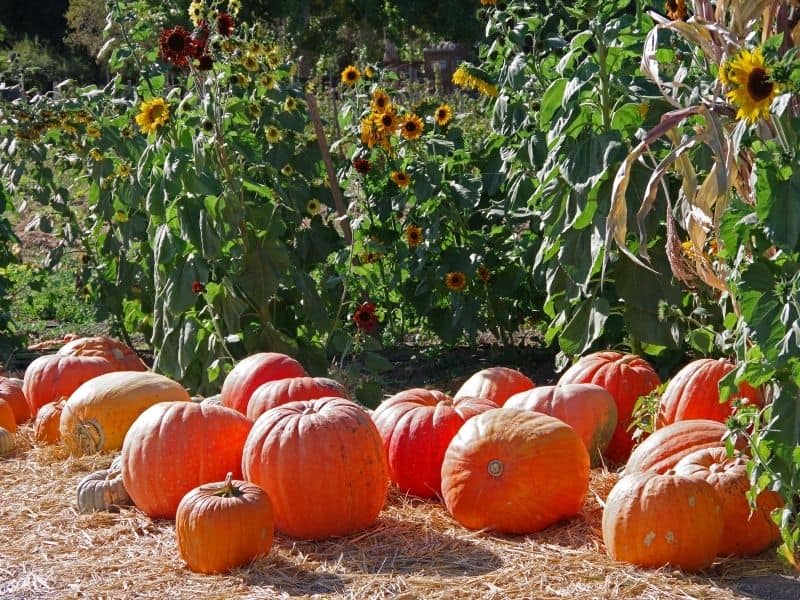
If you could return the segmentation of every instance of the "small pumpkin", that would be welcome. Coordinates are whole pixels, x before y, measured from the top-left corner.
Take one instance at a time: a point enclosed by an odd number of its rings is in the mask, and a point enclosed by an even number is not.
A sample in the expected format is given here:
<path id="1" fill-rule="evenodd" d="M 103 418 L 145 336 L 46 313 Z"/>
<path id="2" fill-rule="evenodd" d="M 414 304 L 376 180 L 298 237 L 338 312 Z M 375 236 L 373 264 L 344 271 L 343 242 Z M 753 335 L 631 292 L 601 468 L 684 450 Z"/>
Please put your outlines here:
<path id="1" fill-rule="evenodd" d="M 579 512 L 589 489 L 589 455 L 583 442 L 571 427 L 554 417 L 531 411 L 503 407 L 482 413 L 467 421 L 456 434 L 446 451 L 442 467 L 442 495 L 448 511 L 460 523 L 469 529 L 487 529 L 516 534 L 533 533 Z"/>
<path id="2" fill-rule="evenodd" d="M 591 467 L 601 464 L 601 456 L 610 442 L 617 424 L 617 409 L 614 399 L 606 389 L 594 384 L 564 384 L 557 386 L 541 386 L 514 395 L 505 402 L 505 407 L 535 411 L 558 418 L 572 427 L 583 441 L 590 455 Z"/>
<path id="3" fill-rule="evenodd" d="M 641 443 L 632 453 L 625 467 L 624 474 L 637 472 L 654 471 L 658 473 L 663 473 L 675 466 L 681 458 L 697 450 L 714 447 L 725 447 L 724 439 L 729 430 L 725 425 L 716 421 L 704 419 L 677 422 L 657 430 Z"/>
<path id="4" fill-rule="evenodd" d="M 252 425 L 251 421 L 237 411 L 222 406 L 184 401 L 158 403 L 146 409 L 132 424 L 123 442 L 121 454 L 121 467 L 124 484 L 136 506 L 152 518 L 174 518 L 180 500 L 190 490 L 202 484 L 222 480 L 230 470 L 236 478 L 241 478 L 242 448 Z"/>
<path id="5" fill-rule="evenodd" d="M 30 419 L 30 409 L 25 398 L 23 390 L 23 380 L 18 378 L 0 377 L 0 399 L 7 401 L 11 406 L 15 416 L 15 420 L 18 425 L 23 423 Z"/>
<path id="6" fill-rule="evenodd" d="M 262 487 L 273 501 L 276 529 L 291 537 L 310 540 L 350 534 L 372 525 L 377 518 L 387 498 L 389 481 L 386 459 L 380 436 L 368 413 L 358 405 L 347 399 L 330 397 L 281 405 L 262 414 L 254 425 L 244 446 L 242 466 L 245 479 Z"/>
<path id="7" fill-rule="evenodd" d="M 44 355 L 37 358 L 26 369 L 23 382 L 23 391 L 30 410 L 30 414 L 34 419 L 41 407 L 62 397 L 68 397 L 83 383 L 95 377 L 115 370 L 113 365 L 103 357 L 87 356 Z"/>
<path id="8" fill-rule="evenodd" d="M 232 473 L 228 473 L 225 481 L 200 486 L 190 491 L 182 499 L 176 512 L 176 535 L 179 554 L 192 571 L 208 574 L 223 573 L 268 554 L 272 546 L 274 530 L 274 511 L 269 497 L 263 489 L 252 483 L 232 479 Z"/>
<path id="9" fill-rule="evenodd" d="M 503 406 L 507 399 L 515 394 L 535 387 L 535 383 L 520 371 L 507 367 L 497 366 L 480 370 L 467 379 L 453 396 L 455 400 L 464 397 L 487 398 L 499 406 Z"/>
<path id="10" fill-rule="evenodd" d="M 104 358 L 112 364 L 115 370 L 126 371 L 144 371 L 148 370 L 147 366 L 133 349 L 121 342 L 108 336 L 93 336 L 91 337 L 82 337 L 73 339 L 59 349 L 58 354 L 62 356 L 91 356 Z"/>
<path id="11" fill-rule="evenodd" d="M 721 404 L 718 387 L 721 379 L 736 368 L 733 364 L 724 359 L 703 358 L 692 361 L 679 370 L 668 383 L 660 399 L 657 428 L 663 427 L 675 422 L 694 419 L 707 419 L 723 422 L 732 414 L 734 397 Z M 764 399 L 760 391 L 743 382 L 739 387 L 739 398 L 750 404 L 763 405 Z"/>
<path id="12" fill-rule="evenodd" d="M 66 400 L 62 398 L 58 401 L 49 403 L 41 407 L 34 421 L 34 439 L 38 442 L 44 444 L 55 444 L 61 439 L 60 428 L 60 423 L 61 417 Z"/>
<path id="13" fill-rule="evenodd" d="M 255 389 L 250 398 L 247 408 L 247 417 L 254 421 L 267 410 L 292 401 L 305 400 L 311 400 L 324 397 L 340 397 L 349 399 L 349 395 L 342 384 L 332 379 L 317 377 L 293 377 L 266 382 Z"/>
<path id="14" fill-rule="evenodd" d="M 120 506 L 127 506 L 131 505 L 131 499 L 125 488 L 120 470 L 104 469 L 89 474 L 80 481 L 77 487 L 77 501 L 78 511 L 82 514 L 105 511 L 110 512 L 117 512 Z"/>
<path id="15" fill-rule="evenodd" d="M 558 385 L 581 383 L 589 383 L 598 385 L 606 389 L 614 398 L 617 409 L 617 423 L 611 440 L 604 454 L 611 461 L 618 463 L 625 462 L 633 449 L 634 441 L 629 427 L 631 423 L 633 409 L 638 398 L 649 394 L 661 383 L 658 375 L 650 364 L 640 356 L 612 351 L 603 351 L 590 354 L 581 358 L 564 373 L 559 380 Z"/>
<path id="16" fill-rule="evenodd" d="M 16 446 L 14 434 L 10 432 L 6 429 L 0 426 L 0 457 L 6 456 L 13 452 Z"/>
<path id="17" fill-rule="evenodd" d="M 487 399 L 466 397 L 454 400 L 440 391 L 415 388 L 400 392 L 382 402 L 371 415 L 381 436 L 386 453 L 390 477 L 401 491 L 423 497 L 433 497 L 441 492 L 441 467 L 445 452 L 450 442 L 462 425 L 473 416 L 497 407 L 495 403 Z"/>
<path id="18" fill-rule="evenodd" d="M 158 373 L 135 371 L 118 371 L 101 375 L 84 383 L 70 395 L 63 409 L 60 424 L 60 435 L 73 454 L 88 454 L 103 451 L 120 450 L 124 438 L 132 423 L 149 407 L 160 402 L 188 402 L 190 397 L 187 391 L 178 383 Z"/>
<path id="19" fill-rule="evenodd" d="M 294 359 L 284 354 L 272 352 L 261 352 L 249 356 L 240 361 L 226 377 L 221 390 L 221 404 L 234 409 L 246 415 L 250 398 L 254 391 L 261 385 L 269 381 L 295 377 L 304 377 L 309 375 L 300 363 Z"/>
<path id="20" fill-rule="evenodd" d="M 0 398 L 0 426 L 12 433 L 16 432 L 17 425 L 14 411 L 10 403 L 4 399 Z"/>
<path id="21" fill-rule="evenodd" d="M 683 457 L 674 468 L 676 473 L 708 482 L 716 491 L 721 499 L 724 522 L 724 532 L 719 555 L 750 555 L 759 553 L 780 539 L 780 531 L 770 516 L 772 511 L 784 505 L 781 495 L 768 489 L 760 493 L 756 501 L 756 506 L 752 511 L 747 498 L 750 485 L 746 464 L 748 459 L 740 453 L 730 458 L 725 448 L 706 448 L 691 453 Z"/>
<path id="22" fill-rule="evenodd" d="M 661 474 L 652 472 L 627 474 L 619 480 L 608 495 L 602 518 L 602 531 L 607 553 L 613 559 L 646 567 L 659 567 L 669 564 L 690 572 L 709 567 L 721 547 L 724 523 L 720 499 L 711 485 L 704 481 L 676 474 L 671 470 Z"/>

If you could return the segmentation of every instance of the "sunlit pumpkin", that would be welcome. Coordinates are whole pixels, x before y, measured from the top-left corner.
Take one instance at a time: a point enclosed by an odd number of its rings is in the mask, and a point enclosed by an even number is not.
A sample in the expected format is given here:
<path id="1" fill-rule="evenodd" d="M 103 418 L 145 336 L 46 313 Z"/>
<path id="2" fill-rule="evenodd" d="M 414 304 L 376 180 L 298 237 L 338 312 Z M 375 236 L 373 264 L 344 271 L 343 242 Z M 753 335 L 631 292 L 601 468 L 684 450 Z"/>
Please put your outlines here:
<path id="1" fill-rule="evenodd" d="M 23 423 L 30 419 L 30 409 L 25 398 L 23 390 L 23 379 L 4 377 L 0 376 L 0 400 L 4 400 L 10 404 L 15 416 L 15 421 L 18 425 Z"/>
<path id="2" fill-rule="evenodd" d="M 14 411 L 10 403 L 4 399 L 0 399 L 0 426 L 12 433 L 16 432 L 17 425 Z"/>
<path id="3" fill-rule="evenodd" d="M 92 356 L 76 356 L 46 355 L 36 358 L 26 369 L 23 382 L 23 391 L 30 410 L 30 414 L 34 418 L 41 407 L 62 397 L 69 397 L 81 384 L 95 377 L 115 370 L 114 366 L 104 358 Z"/>
<path id="4" fill-rule="evenodd" d="M 325 397 L 340 397 L 349 399 L 349 395 L 342 384 L 332 379 L 317 377 L 293 377 L 267 382 L 261 385 L 253 392 L 247 406 L 247 415 L 253 422 L 265 411 L 288 402 L 302 400 L 310 400 Z"/>
<path id="5" fill-rule="evenodd" d="M 59 349 L 58 354 L 64 356 L 91 356 L 104 358 L 112 364 L 115 370 L 126 371 L 147 371 L 147 366 L 131 347 L 109 336 L 93 336 L 73 339 Z"/>
<path id="6" fill-rule="evenodd" d="M 454 399 L 465 397 L 486 398 L 501 407 L 509 397 L 515 394 L 535 387 L 535 383 L 520 371 L 506 367 L 497 366 L 480 370 L 466 380 L 454 395 Z"/>
<path id="7" fill-rule="evenodd" d="M 49 403 L 40 408 L 34 421 L 34 437 L 36 441 L 42 444 L 55 444 L 61 439 L 60 430 L 60 423 L 61 417 L 66 400 L 62 398 L 61 400 Z"/>
<path id="8" fill-rule="evenodd" d="M 288 378 L 309 376 L 300 363 L 294 359 L 284 354 L 272 352 L 263 352 L 248 356 L 239 362 L 226 377 L 221 390 L 221 403 L 242 413 L 247 415 L 247 408 L 251 396 L 258 387 L 266 382 Z"/>

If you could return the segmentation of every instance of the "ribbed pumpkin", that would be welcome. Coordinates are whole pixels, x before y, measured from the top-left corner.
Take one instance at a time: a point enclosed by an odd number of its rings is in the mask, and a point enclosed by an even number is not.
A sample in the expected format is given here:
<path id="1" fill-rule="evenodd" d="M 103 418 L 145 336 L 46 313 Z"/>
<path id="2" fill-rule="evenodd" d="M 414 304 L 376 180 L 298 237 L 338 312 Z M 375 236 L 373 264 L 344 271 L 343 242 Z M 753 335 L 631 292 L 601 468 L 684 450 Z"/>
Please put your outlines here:
<path id="1" fill-rule="evenodd" d="M 67 400 L 62 398 L 61 400 L 49 403 L 40 408 L 34 421 L 34 437 L 37 442 L 44 444 L 55 444 L 61 439 L 60 428 L 60 423 L 62 412 Z"/>
<path id="2" fill-rule="evenodd" d="M 515 394 L 535 387 L 535 383 L 525 375 L 517 370 L 511 368 L 498 366 L 484 369 L 475 373 L 466 381 L 462 385 L 454 395 L 454 399 L 465 397 L 485 398 L 490 400 L 501 407 L 509 397 Z"/>
<path id="3" fill-rule="evenodd" d="M 188 402 L 163 402 L 152 406 L 143 412 L 129 429 L 122 446 L 121 463 L 124 484 L 135 505 L 152 518 L 174 518 L 180 500 L 190 490 L 202 484 L 223 480 L 229 470 L 237 478 L 241 478 L 242 448 L 253 423 L 239 412 L 222 406 Z"/>
<path id="4" fill-rule="evenodd" d="M 652 471 L 663 473 L 675 466 L 681 458 L 697 450 L 725 446 L 724 437 L 728 431 L 725 425 L 716 421 L 704 419 L 680 421 L 656 431 L 641 443 L 632 453 L 625 467 L 625 474 L 639 472 Z"/>
<path id="5" fill-rule="evenodd" d="M 670 471 L 663 474 L 653 473 L 636 473 L 622 477 L 612 489 L 606 501 L 602 519 L 603 538 L 608 555 L 613 559 L 646 567 L 660 567 L 668 564 L 692 572 L 708 567 L 713 561 L 721 545 L 724 525 L 720 500 L 713 488 L 704 481 L 682 476 Z"/>
<path id="6" fill-rule="evenodd" d="M 724 359 L 709 359 L 705 358 L 692 361 L 683 367 L 668 383 L 661 397 L 657 422 L 658 428 L 680 421 L 694 419 L 707 419 L 723 422 L 730 416 L 733 408 L 731 397 L 727 403 L 720 403 L 718 386 L 721 379 L 735 369 L 734 365 Z M 759 390 L 744 383 L 739 386 L 741 398 L 752 404 L 763 405 L 763 396 Z"/>
<path id="7" fill-rule="evenodd" d="M 46 355 L 36 358 L 26 369 L 23 382 L 23 391 L 30 410 L 31 416 L 35 418 L 39 408 L 62 397 L 69 397 L 81 384 L 95 377 L 115 370 L 113 365 L 104 358 L 88 356 L 74 356 Z"/>
<path id="8" fill-rule="evenodd" d="M 275 511 L 275 528 L 287 535 L 299 539 L 321 539 L 353 533 L 373 525 L 387 498 L 389 480 L 385 455 L 379 434 L 368 413 L 352 401 L 341 398 L 323 398 L 314 400 L 293 402 L 267 411 L 256 421 L 244 447 L 242 466 L 245 479 L 262 487 L 272 500 Z"/>
<path id="9" fill-rule="evenodd" d="M 677 464 L 674 470 L 678 474 L 706 481 L 715 489 L 721 499 L 724 522 L 724 532 L 719 555 L 750 555 L 760 553 L 780 538 L 780 531 L 769 515 L 773 510 L 784 505 L 782 498 L 778 493 L 768 490 L 761 492 L 756 500 L 756 507 L 752 512 L 746 495 L 750 487 L 746 464 L 748 459 L 740 454 L 729 458 L 724 448 L 705 448 L 683 457 Z"/>
<path id="10" fill-rule="evenodd" d="M 554 417 L 530 411 L 508 408 L 500 408 L 487 411 L 467 421 L 453 439 L 446 451 L 442 467 L 442 495 L 448 511 L 460 523 L 470 529 L 490 529 L 506 533 L 523 534 L 535 532 L 579 512 L 589 489 L 589 456 L 583 443 L 572 428 Z"/>
<path id="11" fill-rule="evenodd" d="M 226 377 L 221 390 L 221 401 L 223 405 L 235 409 L 243 414 L 247 414 L 247 408 L 251 396 L 258 387 L 266 382 L 288 378 L 309 376 L 300 363 L 294 359 L 284 354 L 271 352 L 262 352 L 246 357 L 237 364 Z"/>
<path id="12" fill-rule="evenodd" d="M 372 417 L 381 436 L 387 456 L 390 478 L 401 491 L 423 497 L 433 497 L 440 493 L 441 486 L 441 467 L 445 452 L 450 442 L 462 425 L 471 417 L 497 407 L 495 403 L 487 399 L 466 397 L 454 400 L 440 391 L 416 388 L 399 392 L 386 400 L 373 412 Z"/>
<path id="13" fill-rule="evenodd" d="M 148 407 L 160 402 L 188 402 L 190 397 L 187 391 L 178 383 L 158 373 L 135 371 L 119 371 L 101 375 L 84 383 L 71 394 L 64 407 L 60 422 L 60 436 L 73 454 L 83 454 L 121 449 L 125 435 L 132 424 Z"/>
<path id="14" fill-rule="evenodd" d="M 93 336 L 73 339 L 59 349 L 58 354 L 62 356 L 91 356 L 104 358 L 112 364 L 115 370 L 126 371 L 144 371 L 148 370 L 146 365 L 132 348 L 121 342 L 108 336 Z"/>
<path id="15" fill-rule="evenodd" d="M 326 397 L 340 397 L 349 399 L 349 395 L 342 384 L 332 379 L 316 377 L 294 377 L 267 382 L 261 385 L 253 392 L 247 406 L 247 417 L 254 421 L 267 410 L 292 401 L 311 400 Z"/>
<path id="16" fill-rule="evenodd" d="M 4 400 L 10 404 L 15 416 L 15 420 L 16 424 L 22 424 L 31 418 L 30 409 L 25 398 L 23 390 L 23 379 L 14 378 L 0 377 L 0 400 Z"/>
<path id="17" fill-rule="evenodd" d="M 176 517 L 176 535 L 179 554 L 192 571 L 209 574 L 223 573 L 267 554 L 272 547 L 274 528 L 274 513 L 270 499 L 264 490 L 252 483 L 232 479 L 230 472 L 225 481 L 200 486 L 185 494 L 178 507 Z"/>
<path id="18" fill-rule="evenodd" d="M 10 403 L 5 400 L 0 398 L 0 426 L 12 433 L 16 432 L 17 425 L 14 411 Z"/>
<path id="19" fill-rule="evenodd" d="M 590 456 L 591 466 L 597 466 L 601 461 L 601 454 L 607 447 L 615 430 L 617 419 L 617 411 L 615 401 L 609 392 L 602 387 L 592 384 L 566 384 L 558 386 L 541 386 L 514 395 L 505 402 L 505 407 L 535 411 L 558 418 L 572 427 L 583 441 Z"/>
<path id="20" fill-rule="evenodd" d="M 604 454 L 611 461 L 620 463 L 626 461 L 632 450 L 634 444 L 632 434 L 628 429 L 631 422 L 633 408 L 638 398 L 652 392 L 660 383 L 660 379 L 651 365 L 640 356 L 610 351 L 604 351 L 591 354 L 581 358 L 562 375 L 558 384 L 590 383 L 598 385 L 610 392 L 617 406 L 617 424 L 610 442 Z"/>
<path id="21" fill-rule="evenodd" d="M 6 429 L 0 426 L 0 457 L 6 456 L 12 452 L 15 448 L 15 438 L 14 434 L 10 432 Z"/>
<path id="22" fill-rule="evenodd" d="M 103 469 L 89 474 L 80 481 L 76 489 L 78 511 L 83 514 L 95 512 L 116 512 L 120 506 L 127 506 L 131 505 L 131 499 L 126 490 L 119 470 Z"/>

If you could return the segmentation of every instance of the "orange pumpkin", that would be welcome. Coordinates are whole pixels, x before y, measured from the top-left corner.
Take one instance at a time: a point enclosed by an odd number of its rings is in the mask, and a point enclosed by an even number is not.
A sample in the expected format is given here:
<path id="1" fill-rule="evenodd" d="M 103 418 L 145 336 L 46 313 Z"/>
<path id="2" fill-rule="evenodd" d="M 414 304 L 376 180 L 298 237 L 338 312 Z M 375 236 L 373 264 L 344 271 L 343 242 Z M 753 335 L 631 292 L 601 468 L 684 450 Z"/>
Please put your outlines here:
<path id="1" fill-rule="evenodd" d="M 267 411 L 256 421 L 244 447 L 242 466 L 245 479 L 263 487 L 272 501 L 275 511 L 275 528 L 287 535 L 301 539 L 321 539 L 353 533 L 373 525 L 387 498 L 389 480 L 385 456 L 379 433 L 367 412 L 349 399 L 331 398 L 292 402 Z"/>
<path id="2" fill-rule="evenodd" d="M 247 415 L 247 408 L 251 396 L 256 389 L 266 382 L 288 378 L 309 376 L 300 363 L 287 355 L 271 352 L 262 352 L 247 357 L 238 363 L 226 377 L 221 390 L 221 403 L 242 413 Z"/>
<path id="3" fill-rule="evenodd" d="M 208 574 L 223 573 L 267 554 L 272 547 L 274 527 L 274 514 L 271 501 L 265 491 L 252 483 L 232 479 L 232 473 L 228 473 L 225 481 L 200 486 L 188 492 L 181 500 L 176 513 L 176 535 L 179 554 L 192 571 Z"/>
<path id="4" fill-rule="evenodd" d="M 58 354 L 62 356 L 91 356 L 105 358 L 114 366 L 114 370 L 127 371 L 144 371 L 148 370 L 147 366 L 133 349 L 121 342 L 108 336 L 94 336 L 73 339 L 59 349 Z"/>
<path id="5" fill-rule="evenodd" d="M 506 367 L 492 367 L 478 371 L 465 381 L 452 398 L 457 399 L 464 397 L 487 398 L 499 406 L 503 406 L 507 399 L 515 394 L 535 387 L 535 382 L 519 371 Z"/>
<path id="6" fill-rule="evenodd" d="M 67 399 L 62 399 L 57 402 L 52 402 L 45 405 L 40 409 L 34 421 L 34 437 L 37 442 L 44 444 L 55 444 L 61 439 L 60 430 L 60 422 L 62 411 Z"/>
<path id="7" fill-rule="evenodd" d="M 0 377 L 0 400 L 5 400 L 10 404 L 15 416 L 15 421 L 18 425 L 23 423 L 30 419 L 30 411 L 23 390 L 23 379 L 14 378 Z"/>
<path id="8" fill-rule="evenodd" d="M 124 439 L 121 455 L 121 468 L 124 485 L 136 506 L 152 518 L 174 518 L 179 502 L 186 493 L 199 485 L 222 480 L 230 470 L 237 479 L 241 478 L 242 448 L 252 425 L 251 421 L 238 412 L 223 406 L 182 401 L 158 403 L 145 410 L 134 422 Z"/>
<path id="9" fill-rule="evenodd" d="M 559 380 L 558 385 L 581 383 L 590 383 L 598 385 L 609 391 L 615 401 L 617 409 L 617 424 L 611 440 L 604 454 L 609 460 L 619 463 L 625 462 L 632 451 L 634 443 L 630 427 L 634 405 L 639 397 L 651 393 L 660 383 L 660 379 L 651 365 L 640 356 L 610 351 L 604 351 L 591 354 L 581 358 L 566 371 Z"/>
<path id="10" fill-rule="evenodd" d="M 349 395 L 342 384 L 332 379 L 316 377 L 293 377 L 267 382 L 261 385 L 253 392 L 247 405 L 247 416 L 254 422 L 265 411 L 288 402 L 302 400 L 310 400 L 325 397 L 340 397 L 349 399 Z"/>
<path id="11" fill-rule="evenodd" d="M 16 431 L 17 427 L 14 411 L 10 403 L 3 399 L 0 399 L 0 426 L 13 434 Z"/>
<path id="12" fill-rule="evenodd" d="M 768 490 L 761 492 L 757 499 L 755 509 L 751 510 L 746 494 L 751 487 L 746 466 L 747 459 L 740 454 L 729 458 L 725 448 L 706 448 L 684 456 L 677 464 L 674 470 L 678 474 L 700 479 L 709 483 L 717 492 L 721 499 L 724 522 L 724 532 L 719 555 L 750 555 L 759 553 L 780 539 L 780 531 L 769 515 L 772 511 L 783 506 L 783 500 L 779 493 Z"/>
<path id="13" fill-rule="evenodd" d="M 592 467 L 601 463 L 601 454 L 607 447 L 615 430 L 617 419 L 617 411 L 614 399 L 608 391 L 601 387 L 593 384 L 566 384 L 558 386 L 541 386 L 514 395 L 503 405 L 508 408 L 515 408 L 535 411 L 558 418 L 572 427 L 583 441 L 590 456 Z"/>
<path id="14" fill-rule="evenodd" d="M 726 403 L 720 403 L 718 386 L 721 379 L 736 367 L 725 359 L 704 359 L 694 360 L 686 365 L 668 382 L 660 401 L 657 428 L 679 421 L 695 419 L 707 419 L 723 422 L 732 414 L 734 398 L 730 398 Z M 739 386 L 739 397 L 749 403 L 761 406 L 764 401 L 761 391 L 744 383 Z"/>
<path id="15" fill-rule="evenodd" d="M 697 450 L 708 448 L 725 446 L 724 438 L 729 430 L 725 425 L 716 421 L 703 419 L 676 422 L 656 431 L 652 434 L 633 451 L 625 467 L 625 474 L 637 472 L 654 471 L 658 473 L 663 473 L 675 466 L 681 458 Z"/>
<path id="16" fill-rule="evenodd" d="M 589 456 L 583 443 L 572 428 L 554 417 L 530 411 L 510 408 L 500 408 L 487 411 L 467 421 L 453 439 L 446 451 L 442 467 L 442 495 L 448 511 L 460 523 L 470 529 L 490 529 L 502 532 L 521 534 L 536 532 L 562 519 L 576 514 L 580 511 L 589 488 Z"/>
<path id="17" fill-rule="evenodd" d="M 691 572 L 708 567 L 713 561 L 721 546 L 724 524 L 720 499 L 711 485 L 704 481 L 682 476 L 669 471 L 665 473 L 636 473 L 622 477 L 612 489 L 606 501 L 602 519 L 603 538 L 608 555 L 613 559 L 646 567 L 659 567 L 669 564 Z"/>
<path id="18" fill-rule="evenodd" d="M 178 383 L 158 373 L 135 371 L 117 371 L 98 376 L 84 383 L 70 395 L 64 407 L 60 422 L 60 435 L 73 454 L 87 454 L 117 450 L 121 447 L 127 431 L 140 414 L 155 403 L 177 401 L 188 402 L 190 397 L 187 391 Z"/>
<path id="19" fill-rule="evenodd" d="M 23 382 L 23 391 L 30 410 L 31 416 L 35 418 L 39 408 L 62 397 L 69 397 L 82 383 L 99 375 L 110 372 L 115 370 L 113 365 L 104 358 L 91 356 L 76 356 L 47 355 L 36 358 L 26 369 Z"/>
<path id="20" fill-rule="evenodd" d="M 382 438 L 387 457 L 390 477 L 401 491 L 423 497 L 433 497 L 440 493 L 441 486 L 441 467 L 445 452 L 450 442 L 462 425 L 474 416 L 498 406 L 488 399 L 464 397 L 454 400 L 440 391 L 416 388 L 399 392 L 386 400 L 373 412 L 372 417 Z"/>

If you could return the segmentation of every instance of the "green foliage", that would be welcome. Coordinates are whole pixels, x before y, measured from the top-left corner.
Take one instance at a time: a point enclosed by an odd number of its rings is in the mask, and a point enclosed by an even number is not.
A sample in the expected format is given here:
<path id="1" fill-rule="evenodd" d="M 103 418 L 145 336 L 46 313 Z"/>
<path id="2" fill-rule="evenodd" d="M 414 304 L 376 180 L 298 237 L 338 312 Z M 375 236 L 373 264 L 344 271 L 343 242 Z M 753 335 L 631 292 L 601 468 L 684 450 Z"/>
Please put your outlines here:
<path id="1" fill-rule="evenodd" d="M 12 250 L 12 245 L 18 241 L 9 222 L 4 215 L 6 211 L 12 208 L 9 196 L 0 187 L 0 358 L 4 363 L 10 354 L 19 347 L 22 340 L 17 332 L 17 328 L 12 318 L 12 308 L 11 293 L 12 282 L 7 271 L 18 261 Z"/>

